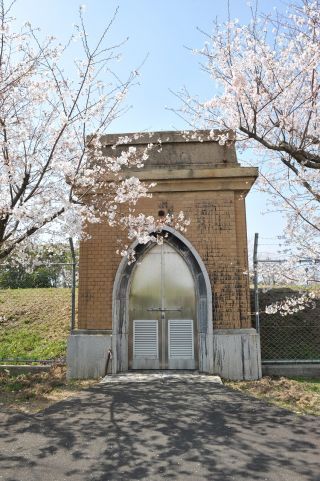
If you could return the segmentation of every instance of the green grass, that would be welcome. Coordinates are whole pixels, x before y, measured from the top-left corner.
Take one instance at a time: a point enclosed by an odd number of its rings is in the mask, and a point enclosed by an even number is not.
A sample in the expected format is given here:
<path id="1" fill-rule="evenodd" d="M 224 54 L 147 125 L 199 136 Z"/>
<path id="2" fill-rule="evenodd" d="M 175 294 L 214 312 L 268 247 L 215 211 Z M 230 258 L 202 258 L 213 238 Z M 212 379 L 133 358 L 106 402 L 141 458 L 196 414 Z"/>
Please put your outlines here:
<path id="1" fill-rule="evenodd" d="M 0 358 L 46 359 L 50 359 L 65 356 L 66 348 L 66 342 L 69 330 L 71 310 L 70 303 L 70 289 L 54 288 L 44 289 L 34 289 L 0 290 Z"/>
<path id="2" fill-rule="evenodd" d="M 57 340 L 47 339 L 39 334 L 22 327 L 20 330 L 15 329 L 11 331 L 3 332 L 0 336 L 0 358 L 15 358 L 22 357 L 26 359 L 49 359 L 58 357 L 64 354 L 66 347 L 66 340 Z"/>
<path id="3" fill-rule="evenodd" d="M 300 377 L 293 377 L 289 379 L 291 379 L 298 382 L 298 383 L 302 384 L 305 391 L 313 392 L 319 394 L 320 394 L 320 379 L 315 379 Z"/>
<path id="4" fill-rule="evenodd" d="M 0 391 L 2 390 L 3 392 L 8 393 L 13 393 L 21 391 L 24 385 L 25 384 L 21 381 L 17 380 L 15 376 L 9 379 L 9 380 L 4 378 L 0 378 Z"/>

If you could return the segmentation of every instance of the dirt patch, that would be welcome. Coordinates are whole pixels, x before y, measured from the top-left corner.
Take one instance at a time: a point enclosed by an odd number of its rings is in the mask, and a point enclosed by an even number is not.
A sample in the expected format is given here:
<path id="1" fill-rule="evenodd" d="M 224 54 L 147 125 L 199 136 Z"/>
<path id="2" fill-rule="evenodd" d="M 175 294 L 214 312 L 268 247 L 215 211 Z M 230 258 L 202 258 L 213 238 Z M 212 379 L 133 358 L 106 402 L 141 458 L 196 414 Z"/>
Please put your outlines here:
<path id="1" fill-rule="evenodd" d="M 83 389 L 97 383 L 97 380 L 71 381 L 67 381 L 66 376 L 66 367 L 62 365 L 55 365 L 47 372 L 43 372 L 28 374 L 11 375 L 7 372 L 0 372 L 0 405 L 10 409 L 30 413 L 38 412 L 52 404 L 61 400 L 74 396 Z"/>
<path id="2" fill-rule="evenodd" d="M 278 378 L 264 377 L 257 381 L 224 381 L 225 384 L 232 388 L 265 400 L 269 402 L 288 409 L 300 414 L 312 414 L 320 416 L 320 379 L 313 380 L 300 378 L 290 379 L 282 377 Z"/>

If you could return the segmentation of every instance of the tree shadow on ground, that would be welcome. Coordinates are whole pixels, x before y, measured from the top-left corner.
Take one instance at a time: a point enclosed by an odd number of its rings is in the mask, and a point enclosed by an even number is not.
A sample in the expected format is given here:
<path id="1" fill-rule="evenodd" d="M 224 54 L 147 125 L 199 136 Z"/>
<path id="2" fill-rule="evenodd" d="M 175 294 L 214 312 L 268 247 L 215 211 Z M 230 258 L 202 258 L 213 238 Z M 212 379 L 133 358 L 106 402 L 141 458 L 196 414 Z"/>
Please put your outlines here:
<path id="1" fill-rule="evenodd" d="M 320 419 L 311 417 L 301 417 L 249 397 L 217 384 L 163 380 L 133 384 L 101 384 L 84 392 L 77 398 L 60 402 L 40 414 L 31 416 L 8 414 L 3 423 L 0 441 L 1 446 L 0 469 L 3 481 L 44 481 L 77 480 L 112 481 L 141 480 L 226 481 L 230 480 L 319 481 Z"/>

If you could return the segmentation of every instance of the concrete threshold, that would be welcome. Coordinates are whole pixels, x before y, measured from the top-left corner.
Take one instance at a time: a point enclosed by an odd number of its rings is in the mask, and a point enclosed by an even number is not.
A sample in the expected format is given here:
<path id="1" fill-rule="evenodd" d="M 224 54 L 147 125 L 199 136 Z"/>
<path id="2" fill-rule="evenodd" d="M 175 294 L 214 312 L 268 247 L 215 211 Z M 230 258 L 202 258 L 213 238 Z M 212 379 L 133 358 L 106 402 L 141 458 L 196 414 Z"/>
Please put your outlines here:
<path id="1" fill-rule="evenodd" d="M 104 377 L 99 383 L 142 383 L 159 381 L 164 383 L 171 382 L 200 383 L 211 383 L 222 384 L 221 378 L 219 376 L 197 372 L 183 371 L 132 371 L 128 372 L 115 374 L 110 374 Z"/>

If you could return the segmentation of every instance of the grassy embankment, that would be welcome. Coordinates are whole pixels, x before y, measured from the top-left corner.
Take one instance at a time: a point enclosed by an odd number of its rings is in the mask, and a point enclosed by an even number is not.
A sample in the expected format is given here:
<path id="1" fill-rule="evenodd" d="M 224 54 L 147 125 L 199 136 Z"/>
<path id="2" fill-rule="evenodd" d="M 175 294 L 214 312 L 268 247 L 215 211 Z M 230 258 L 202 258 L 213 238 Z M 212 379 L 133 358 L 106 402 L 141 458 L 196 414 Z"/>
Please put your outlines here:
<path id="1" fill-rule="evenodd" d="M 69 329 L 71 312 L 70 299 L 70 289 L 46 289 L 16 289 L 0 290 L 0 358 L 47 359 L 51 359 L 65 356 L 67 338 Z"/>

